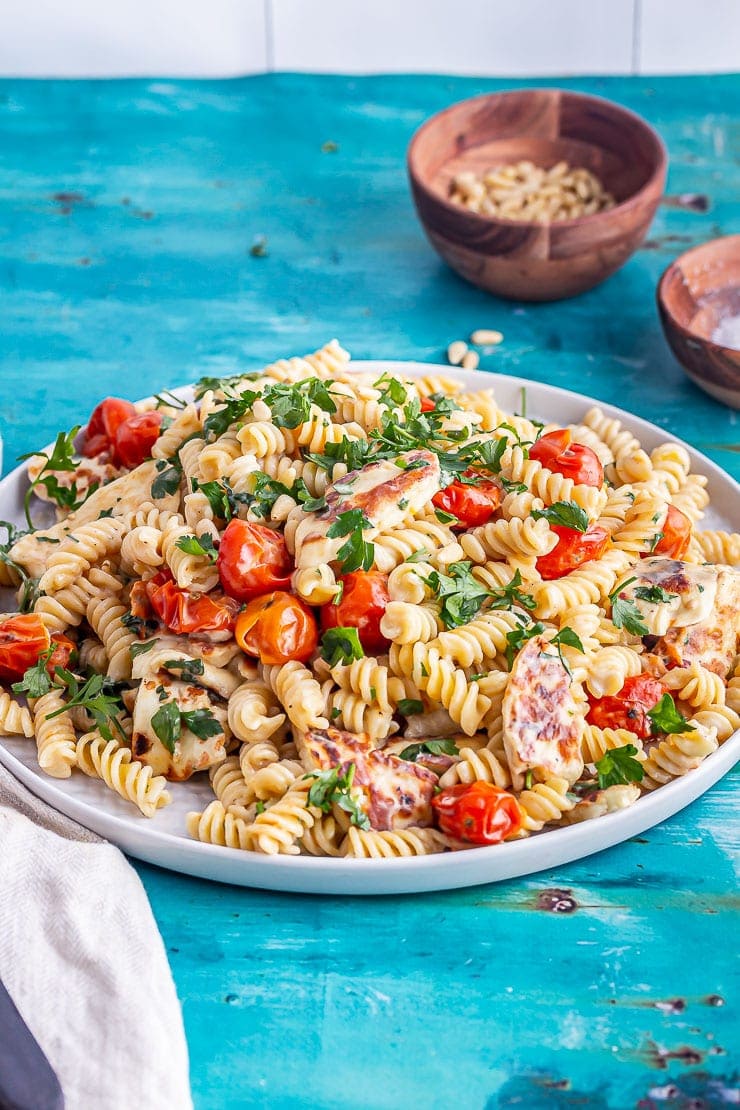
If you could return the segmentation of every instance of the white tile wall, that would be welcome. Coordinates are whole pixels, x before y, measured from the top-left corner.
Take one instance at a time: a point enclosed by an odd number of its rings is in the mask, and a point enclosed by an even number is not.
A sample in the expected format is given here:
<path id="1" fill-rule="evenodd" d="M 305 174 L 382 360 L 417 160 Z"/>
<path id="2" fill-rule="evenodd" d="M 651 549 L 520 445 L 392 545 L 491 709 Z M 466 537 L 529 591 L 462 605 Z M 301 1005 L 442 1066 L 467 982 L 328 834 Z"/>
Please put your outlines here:
<path id="1" fill-rule="evenodd" d="M 267 69 L 266 0 L 63 0 L 0 0 L 0 76 L 36 76 L 87 77 L 164 75 L 171 76 L 228 76 Z"/>
<path id="2" fill-rule="evenodd" d="M 740 0 L 703 0 L 702 4 L 691 0 L 641 0 L 641 17 L 637 53 L 637 61 L 640 72 L 651 73 L 697 72 L 723 72 L 740 70 Z"/>
<path id="3" fill-rule="evenodd" d="M 630 73 L 632 66 L 633 32 L 633 0 L 470 0 L 343 0 L 272 0 L 274 68 L 284 70 L 365 72 L 369 71 L 440 72 L 487 75 L 522 75 L 568 73 Z"/>
<path id="4" fill-rule="evenodd" d="M 8 0 L 0 0 L 0 76 L 230 76 L 274 69 L 328 72 L 434 72 L 502 76 L 617 73 L 717 72 L 740 69 L 740 0 L 607 0 Z"/>

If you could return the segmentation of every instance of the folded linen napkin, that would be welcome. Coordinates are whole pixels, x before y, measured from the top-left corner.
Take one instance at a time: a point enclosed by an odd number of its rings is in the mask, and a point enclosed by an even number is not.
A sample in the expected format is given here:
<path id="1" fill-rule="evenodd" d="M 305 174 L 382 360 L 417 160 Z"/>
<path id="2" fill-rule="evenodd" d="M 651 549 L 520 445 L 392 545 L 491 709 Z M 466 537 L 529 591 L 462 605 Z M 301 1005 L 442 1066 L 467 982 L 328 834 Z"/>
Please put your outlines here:
<path id="1" fill-rule="evenodd" d="M 64 1092 L 66 1110 L 188 1110 L 192 1105 L 188 1077 L 188 1058 L 181 1013 L 164 947 L 140 880 L 119 850 L 40 801 L 0 765 L 0 975 L 22 1016 L 56 1072 Z"/>

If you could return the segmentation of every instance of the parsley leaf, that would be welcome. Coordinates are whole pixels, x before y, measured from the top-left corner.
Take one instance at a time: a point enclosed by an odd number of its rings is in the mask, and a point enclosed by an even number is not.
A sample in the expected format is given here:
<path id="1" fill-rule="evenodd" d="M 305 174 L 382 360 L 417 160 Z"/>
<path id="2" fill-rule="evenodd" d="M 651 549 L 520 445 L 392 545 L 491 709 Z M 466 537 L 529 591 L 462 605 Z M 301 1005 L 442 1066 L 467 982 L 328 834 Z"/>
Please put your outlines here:
<path id="1" fill-rule="evenodd" d="M 36 663 L 25 671 L 20 681 L 13 683 L 12 688 L 13 693 L 23 694 L 30 699 L 41 697 L 51 689 L 52 683 L 47 670 L 47 664 L 54 650 L 54 644 L 48 650 L 40 655 Z"/>
<path id="2" fill-rule="evenodd" d="M 589 517 L 585 510 L 573 501 L 559 501 L 541 510 L 533 510 L 530 516 L 534 519 L 545 519 L 551 524 L 569 528 L 584 534 L 589 528 Z"/>
<path id="3" fill-rule="evenodd" d="M 209 709 L 201 708 L 190 711 L 180 711 L 180 717 L 183 725 L 200 739 L 205 740 L 212 736 L 220 734 L 223 730 L 222 726 Z"/>
<path id="4" fill-rule="evenodd" d="M 346 438 L 336 443 L 327 442 L 324 447 L 323 454 L 306 452 L 303 457 L 307 460 L 311 461 L 327 472 L 332 470 L 336 463 L 342 463 L 347 466 L 348 471 L 353 471 L 362 468 L 371 457 L 373 450 L 373 444 L 367 440 L 353 440 Z"/>
<path id="5" fill-rule="evenodd" d="M 672 734 L 696 731 L 695 725 L 689 723 L 676 707 L 673 697 L 667 692 L 654 707 L 647 714 L 651 721 L 653 733 Z"/>
<path id="6" fill-rule="evenodd" d="M 330 812 L 332 804 L 336 804 L 350 815 L 350 823 L 364 830 L 370 829 L 370 821 L 351 792 L 356 768 L 354 763 L 349 763 L 343 774 L 341 764 L 327 770 L 306 775 L 305 779 L 313 778 L 315 780 L 308 793 L 307 804 L 315 807 L 326 813 Z"/>
<path id="7" fill-rule="evenodd" d="M 195 659 L 177 659 L 165 660 L 162 665 L 169 671 L 174 672 L 179 670 L 181 678 L 185 681 L 193 682 L 205 673 L 203 659 L 197 658 Z"/>
<path id="8" fill-rule="evenodd" d="M 77 425 L 68 432 L 59 432 L 50 455 L 43 452 L 30 452 L 19 456 L 19 461 L 40 457 L 45 459 L 42 469 L 29 486 L 24 497 L 24 511 L 29 527 L 33 530 L 34 526 L 30 513 L 31 498 L 34 490 L 39 484 L 44 486 L 50 498 L 56 502 L 60 507 L 71 511 L 79 507 L 83 502 L 97 487 L 97 483 L 90 486 L 79 500 L 77 486 L 74 481 L 69 485 L 62 485 L 52 472 L 74 472 L 79 464 L 74 445 L 75 438 L 81 427 Z"/>
<path id="9" fill-rule="evenodd" d="M 199 556 L 206 557 L 212 562 L 216 561 L 218 554 L 212 536 L 208 533 L 205 534 L 199 538 L 194 535 L 188 535 L 182 537 L 176 541 L 176 547 L 188 554 Z"/>
<path id="10" fill-rule="evenodd" d="M 637 753 L 637 748 L 631 744 L 619 748 L 608 750 L 595 764 L 598 777 L 598 784 L 600 789 L 604 789 L 610 786 L 642 781 L 644 774 L 642 766 L 634 757 Z"/>
<path id="11" fill-rule="evenodd" d="M 679 595 L 665 591 L 662 587 L 656 586 L 637 586 L 634 591 L 635 598 L 654 604 L 667 603 Z"/>
<path id="12" fill-rule="evenodd" d="M 196 478 L 192 478 L 192 488 L 194 492 L 200 490 L 205 496 L 215 517 L 229 522 L 236 513 L 236 506 L 233 491 L 226 478 L 221 482 L 214 480 L 206 482 L 201 482 Z"/>
<path id="13" fill-rule="evenodd" d="M 334 627 L 327 630 L 322 634 L 320 655 L 332 668 L 340 663 L 348 664 L 355 660 L 363 658 L 364 653 L 356 627 Z"/>
<path id="14" fill-rule="evenodd" d="M 652 537 L 648 549 L 649 553 L 654 553 L 660 542 L 664 537 L 664 531 L 657 531 Z"/>
<path id="15" fill-rule="evenodd" d="M 446 628 L 454 628 L 469 622 L 477 615 L 489 594 L 487 589 L 472 576 L 470 561 L 459 561 L 449 565 L 449 575 L 434 569 L 425 581 L 440 601 L 440 616 Z"/>
<path id="16" fill-rule="evenodd" d="M 440 754 L 454 756 L 459 754 L 459 749 L 453 740 L 445 738 L 446 739 L 434 739 L 411 744 L 402 750 L 399 754 L 399 758 L 405 760 L 415 762 L 419 756 L 425 754 L 436 755 Z"/>
<path id="17" fill-rule="evenodd" d="M 386 372 L 378 380 L 373 383 L 373 388 L 382 391 L 377 401 L 390 407 L 405 405 L 407 398 L 407 394 L 406 389 L 401 382 L 390 374 Z"/>
<path id="18" fill-rule="evenodd" d="M 370 570 L 374 561 L 374 545 L 364 539 L 363 529 L 371 527 L 371 523 L 360 509 L 352 509 L 339 514 L 336 521 L 329 527 L 326 535 L 330 538 L 348 536 L 347 541 L 338 549 L 337 558 L 344 573 L 349 573 L 361 569 L 365 571 Z"/>
<path id="19" fill-rule="evenodd" d="M 116 730 L 124 741 L 129 743 L 119 719 L 124 707 L 119 698 L 105 692 L 106 687 L 110 689 L 105 676 L 93 674 L 80 686 L 77 677 L 64 668 L 56 666 L 55 675 L 65 685 L 70 696 L 65 705 L 49 715 L 48 719 L 52 719 L 74 706 L 79 706 L 85 709 L 95 720 L 97 727 L 104 739 L 112 740 L 112 729 Z"/>
<path id="20" fill-rule="evenodd" d="M 297 383 L 279 382 L 266 386 L 262 394 L 262 399 L 270 407 L 273 423 L 279 428 L 293 429 L 310 419 L 312 404 L 330 414 L 336 413 L 337 409 L 326 382 L 317 378 L 309 378 Z"/>
<path id="21" fill-rule="evenodd" d="M 398 710 L 402 715 L 407 717 L 413 715 L 422 713 L 424 709 L 423 702 L 416 699 L 400 699 L 398 702 Z"/>
<path id="22" fill-rule="evenodd" d="M 200 399 L 207 392 L 211 390 L 218 390 L 231 389 L 238 384 L 248 380 L 254 380 L 262 376 L 261 370 L 219 378 L 214 376 L 207 376 L 201 377 L 194 387 L 196 399 Z"/>
<path id="23" fill-rule="evenodd" d="M 152 728 L 163 745 L 170 753 L 174 755 L 175 745 L 181 734 L 181 723 L 179 707 L 175 701 L 167 701 L 156 710 L 151 719 Z"/>
<path id="24" fill-rule="evenodd" d="M 512 630 L 506 635 L 507 645 L 505 656 L 510 670 L 511 670 L 515 656 L 522 648 L 526 642 L 545 631 L 545 626 L 540 622 L 536 622 L 529 625 L 522 624 L 520 627 Z"/>
<path id="25" fill-rule="evenodd" d="M 517 569 L 510 582 L 506 585 L 491 591 L 491 598 L 490 609 L 509 609 L 514 605 L 518 605 L 530 611 L 536 608 L 536 602 L 533 596 L 518 589 L 522 584 L 521 572 Z"/>
<path id="26" fill-rule="evenodd" d="M 609 596 L 612 607 L 611 619 L 616 628 L 624 628 L 628 633 L 639 636 L 649 635 L 649 629 L 639 608 L 631 601 L 623 597 L 622 593 L 636 578 L 632 577 L 619 585 Z"/>
<path id="27" fill-rule="evenodd" d="M 151 486 L 151 495 L 153 499 L 160 499 L 166 496 L 176 493 L 180 486 L 181 468 L 178 462 L 170 466 L 158 467 L 159 471 Z"/>
<path id="28" fill-rule="evenodd" d="M 129 650 L 132 659 L 151 650 L 156 644 L 156 639 L 152 639 L 144 642 L 135 642 L 130 645 Z M 132 614 L 128 614 L 129 618 Z"/>

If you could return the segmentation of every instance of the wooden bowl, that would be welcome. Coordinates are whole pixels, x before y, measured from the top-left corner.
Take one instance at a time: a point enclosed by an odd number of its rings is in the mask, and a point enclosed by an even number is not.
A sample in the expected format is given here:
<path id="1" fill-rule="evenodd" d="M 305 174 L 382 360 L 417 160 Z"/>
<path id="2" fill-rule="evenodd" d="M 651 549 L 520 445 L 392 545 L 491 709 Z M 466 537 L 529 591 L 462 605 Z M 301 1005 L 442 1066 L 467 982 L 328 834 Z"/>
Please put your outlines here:
<path id="1" fill-rule="evenodd" d="M 736 409 L 740 409 L 740 350 L 725 346 L 712 339 L 713 332 L 724 318 L 740 315 L 740 234 L 710 241 L 681 255 L 663 273 L 657 289 L 657 300 L 664 332 L 676 357 L 695 384 L 720 401 Z"/>
<path id="2" fill-rule="evenodd" d="M 659 136 L 643 119 L 614 103 L 596 97 L 555 89 L 533 89 L 481 96 L 455 104 L 428 120 L 413 136 L 408 153 L 408 169 L 416 210 L 431 244 L 455 271 L 472 283 L 502 297 L 535 301 L 556 300 L 578 294 L 598 284 L 623 264 L 643 240 L 664 190 L 667 163 L 665 150 Z M 592 170 L 618 201 L 612 210 L 547 225 L 480 215 L 449 199 L 451 179 L 463 170 L 481 173 L 494 166 L 525 159 L 548 169 L 561 160 Z"/>

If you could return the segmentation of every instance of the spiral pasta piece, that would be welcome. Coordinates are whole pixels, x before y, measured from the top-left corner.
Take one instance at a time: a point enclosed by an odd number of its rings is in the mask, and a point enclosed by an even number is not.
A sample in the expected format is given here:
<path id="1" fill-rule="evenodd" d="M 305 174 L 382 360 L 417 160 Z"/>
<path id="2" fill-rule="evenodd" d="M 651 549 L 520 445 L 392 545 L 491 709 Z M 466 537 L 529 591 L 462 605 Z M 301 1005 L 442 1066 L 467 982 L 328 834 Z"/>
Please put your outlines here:
<path id="1" fill-rule="evenodd" d="M 292 723 L 302 732 L 312 729 L 320 729 L 328 727 L 328 721 L 324 714 L 324 701 L 320 686 L 305 666 L 297 661 L 291 661 L 280 666 L 266 667 L 262 670 L 267 683 L 277 696 Z"/>
<path id="2" fill-rule="evenodd" d="M 295 593 L 310 605 L 319 606 L 332 602 L 337 595 L 339 587 L 333 571 L 328 564 L 320 564 L 314 567 L 300 569 L 294 572 L 292 582 Z"/>
<path id="3" fill-rule="evenodd" d="M 467 746 L 460 749 L 460 759 L 441 776 L 439 782 L 440 787 L 444 788 L 460 783 L 467 784 L 477 781 L 484 781 L 495 785 L 501 788 L 508 788 L 511 784 L 511 775 L 507 764 L 486 747 L 477 751 Z"/>
<path id="4" fill-rule="evenodd" d="M 695 709 L 701 709 L 713 705 L 724 706 L 726 695 L 725 685 L 720 676 L 704 667 L 699 662 L 693 662 L 689 668 L 676 668 L 669 670 L 660 680 L 670 691 L 674 691 L 681 700 Z"/>
<path id="5" fill-rule="evenodd" d="M 22 735 L 30 739 L 34 734 L 34 726 L 31 714 L 28 708 L 19 704 L 8 692 L 0 690 L 0 735 Z"/>
<path id="6" fill-rule="evenodd" d="M 429 643 L 429 647 L 437 650 L 444 659 L 463 667 L 469 667 L 487 661 L 493 661 L 498 653 L 506 652 L 507 644 L 507 636 L 513 631 L 521 628 L 527 620 L 526 615 L 518 611 L 501 610 L 486 612 L 467 624 L 442 632 Z"/>
<path id="7" fill-rule="evenodd" d="M 345 833 L 342 827 L 332 814 L 326 814 L 316 819 L 312 827 L 305 829 L 298 843 L 301 851 L 314 856 L 330 856 L 337 857 L 342 854 L 342 843 Z"/>
<path id="8" fill-rule="evenodd" d="M 361 859 L 388 859 L 432 854 L 448 850 L 452 843 L 444 835 L 435 829 L 419 828 L 409 828 L 389 831 L 362 830 L 351 826 L 341 847 L 341 855 Z"/>
<path id="9" fill-rule="evenodd" d="M 80 737 L 76 745 L 76 764 L 87 776 L 99 778 L 112 790 L 135 805 L 145 817 L 152 818 L 158 809 L 170 803 L 172 799 L 166 788 L 167 780 L 162 776 L 155 776 L 151 768 L 133 758 L 130 750 L 115 739 L 106 741 L 98 731 L 94 730 Z"/>
<path id="10" fill-rule="evenodd" d="M 228 705 L 228 721 L 231 731 L 239 740 L 249 743 L 268 740 L 279 732 L 285 721 L 285 714 L 280 712 L 270 689 L 265 683 L 258 680 L 251 680 L 242 684 L 230 695 Z"/>
<path id="11" fill-rule="evenodd" d="M 568 797 L 568 781 L 556 776 L 544 782 L 535 784 L 531 789 L 524 790 L 516 797 L 523 816 L 522 828 L 528 832 L 540 831 L 545 825 L 560 821 L 563 815 L 574 808 L 575 799 Z"/>
<path id="12" fill-rule="evenodd" d="M 210 783 L 217 798 L 227 811 L 233 806 L 246 806 L 253 800 L 238 756 L 231 756 L 209 769 L 209 775 Z"/>
<path id="13" fill-rule="evenodd" d="M 205 843 L 249 851 L 253 846 L 248 823 L 239 816 L 228 812 L 219 800 L 213 800 L 203 812 L 191 812 L 187 814 L 186 821 L 187 832 L 190 837 Z"/>
<path id="14" fill-rule="evenodd" d="M 115 682 L 130 678 L 132 663 L 130 649 L 137 639 L 136 635 L 128 630 L 122 620 L 128 611 L 125 605 L 121 604 L 116 597 L 103 596 L 89 600 L 87 608 L 87 620 L 93 630 L 103 644 L 108 660 L 108 674 Z"/>
<path id="15" fill-rule="evenodd" d="M 639 675 L 642 671 L 642 661 L 639 654 L 629 647 L 615 645 L 601 648 L 587 663 L 586 685 L 593 697 L 600 698 L 617 694 L 627 678 Z"/>
<path id="16" fill-rule="evenodd" d="M 694 534 L 695 541 L 698 545 L 704 560 L 711 563 L 737 566 L 740 562 L 740 533 L 728 533 L 724 531 L 699 531 Z"/>
<path id="17" fill-rule="evenodd" d="M 334 726 L 359 734 L 366 734 L 375 742 L 383 740 L 394 730 L 393 713 L 390 708 L 384 710 L 373 704 L 369 704 L 365 698 L 349 690 L 335 687 L 331 678 L 322 687 L 325 699 L 328 717 Z M 392 679 L 388 684 L 390 689 Z"/>
<path id="18" fill-rule="evenodd" d="M 583 730 L 581 742 L 581 749 L 584 762 L 593 764 L 602 758 L 607 751 L 632 745 L 640 752 L 642 751 L 642 742 L 636 734 L 624 729 L 601 728 L 587 722 Z"/>
<path id="19" fill-rule="evenodd" d="M 100 562 L 120 550 L 125 523 L 121 518 L 107 517 L 81 526 L 67 536 L 50 555 L 47 561 L 47 569 L 40 579 L 39 588 L 46 593 L 56 593 L 70 586 L 81 576 L 87 573 L 93 564 Z"/>
<path id="20" fill-rule="evenodd" d="M 454 534 L 445 526 L 433 519 L 414 519 L 389 532 L 381 532 L 373 539 L 376 568 L 387 573 L 414 554 L 420 551 L 432 552 L 455 542 Z"/>
<path id="21" fill-rule="evenodd" d="M 695 726 L 694 731 L 671 735 L 653 746 L 642 764 L 644 775 L 641 784 L 643 790 L 649 791 L 687 773 L 698 766 L 709 754 L 715 751 L 718 745 L 716 730 L 702 725 L 694 718 L 689 723 Z"/>
<path id="22" fill-rule="evenodd" d="M 43 695 L 32 703 L 33 722 L 40 768 L 46 773 L 55 778 L 68 778 L 77 761 L 75 732 L 69 714 L 64 710 L 65 704 L 58 689 L 52 688 L 49 692 Z"/>
<path id="23" fill-rule="evenodd" d="M 499 560 L 503 558 L 520 557 L 534 559 L 550 552 L 557 543 L 557 536 L 551 530 L 546 520 L 516 519 L 494 521 L 463 534 L 459 540 L 468 559 L 475 563 L 484 564 L 490 560 Z"/>
<path id="24" fill-rule="evenodd" d="M 169 427 L 163 431 L 154 444 L 151 451 L 152 457 L 159 460 L 168 460 L 172 458 L 185 440 L 201 431 L 201 421 L 197 408 L 194 403 L 190 403 L 178 413 Z"/>
<path id="25" fill-rule="evenodd" d="M 300 780 L 282 798 L 257 815 L 254 820 L 247 828 L 247 833 L 253 843 L 253 850 L 269 855 L 282 854 L 296 855 L 300 853 L 299 841 L 307 829 L 312 829 L 317 815 L 307 806 L 307 798 L 311 780 Z"/>
<path id="26" fill-rule="evenodd" d="M 429 641 L 436 637 L 441 627 L 437 607 L 432 604 L 415 605 L 401 601 L 389 601 L 380 623 L 381 634 L 388 639 L 400 644 Z"/>
<path id="27" fill-rule="evenodd" d="M 559 579 L 545 582 L 535 590 L 536 616 L 552 619 L 577 606 L 589 603 L 596 603 L 606 599 L 620 576 L 625 572 L 630 562 L 630 557 L 626 552 L 615 549 L 607 552 L 600 560 L 591 562 Z"/>

